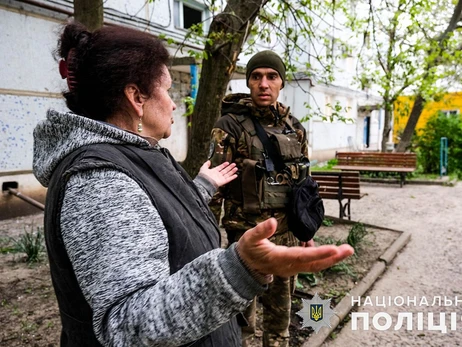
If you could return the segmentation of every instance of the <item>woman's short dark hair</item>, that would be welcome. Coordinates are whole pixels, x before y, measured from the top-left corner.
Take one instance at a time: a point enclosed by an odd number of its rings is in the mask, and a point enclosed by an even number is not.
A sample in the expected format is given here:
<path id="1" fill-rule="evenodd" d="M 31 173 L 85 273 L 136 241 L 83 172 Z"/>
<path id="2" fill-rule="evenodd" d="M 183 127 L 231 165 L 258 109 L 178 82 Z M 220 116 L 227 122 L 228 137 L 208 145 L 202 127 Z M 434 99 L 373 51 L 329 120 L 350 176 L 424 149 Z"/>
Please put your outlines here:
<path id="1" fill-rule="evenodd" d="M 63 59 L 66 65 L 69 91 L 63 93 L 70 110 L 80 115 L 97 120 L 105 120 L 123 107 L 125 87 L 131 83 L 137 85 L 141 93 L 148 96 L 152 95 L 155 83 L 159 81 L 164 71 L 163 66 L 168 64 L 169 53 L 160 40 L 147 33 L 125 27 L 115 26 L 104 27 L 91 33 L 81 24 L 75 22 L 65 25 L 59 40 L 57 51 L 58 57 Z"/>

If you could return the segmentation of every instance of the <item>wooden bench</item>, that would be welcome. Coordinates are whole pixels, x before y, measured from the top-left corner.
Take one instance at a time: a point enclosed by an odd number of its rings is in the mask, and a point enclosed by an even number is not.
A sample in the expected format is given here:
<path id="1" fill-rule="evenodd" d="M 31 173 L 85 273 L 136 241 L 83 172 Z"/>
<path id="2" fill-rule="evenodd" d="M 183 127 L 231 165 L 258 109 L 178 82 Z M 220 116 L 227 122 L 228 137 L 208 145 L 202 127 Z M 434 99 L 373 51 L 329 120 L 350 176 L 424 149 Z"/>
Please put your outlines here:
<path id="1" fill-rule="evenodd" d="M 402 187 L 405 183 L 406 174 L 415 171 L 417 166 L 417 158 L 415 153 L 395 153 L 373 152 L 337 152 L 336 157 L 338 161 L 337 165 L 332 168 L 344 171 L 351 170 L 355 171 L 380 172 L 394 172 L 400 174 L 400 186 Z"/>
<path id="2" fill-rule="evenodd" d="M 347 217 L 351 221 L 351 200 L 354 199 L 359 200 L 365 195 L 360 193 L 360 177 L 359 172 L 351 171 L 311 171 L 311 177 L 318 183 L 320 196 L 324 199 L 331 199 L 338 200 L 339 204 L 339 218 Z M 345 203 L 342 202 L 346 199 Z"/>

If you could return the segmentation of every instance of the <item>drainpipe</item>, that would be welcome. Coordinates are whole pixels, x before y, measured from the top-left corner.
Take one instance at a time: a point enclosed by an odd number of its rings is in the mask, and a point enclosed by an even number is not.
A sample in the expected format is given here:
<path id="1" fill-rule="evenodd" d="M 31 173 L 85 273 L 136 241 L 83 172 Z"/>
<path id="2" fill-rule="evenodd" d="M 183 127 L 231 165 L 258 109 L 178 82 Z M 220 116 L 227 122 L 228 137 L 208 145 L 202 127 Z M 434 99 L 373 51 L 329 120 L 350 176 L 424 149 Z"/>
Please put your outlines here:
<path id="1" fill-rule="evenodd" d="M 190 80 L 191 93 L 191 97 L 194 101 L 195 102 L 197 94 L 198 86 L 198 69 L 196 64 L 191 64 L 190 66 L 191 82 Z"/>
<path id="2" fill-rule="evenodd" d="M 44 205 L 37 201 L 25 195 L 24 195 L 15 189 L 13 188 L 8 188 L 9 193 L 16 196 L 21 199 L 44 211 L 45 207 Z"/>

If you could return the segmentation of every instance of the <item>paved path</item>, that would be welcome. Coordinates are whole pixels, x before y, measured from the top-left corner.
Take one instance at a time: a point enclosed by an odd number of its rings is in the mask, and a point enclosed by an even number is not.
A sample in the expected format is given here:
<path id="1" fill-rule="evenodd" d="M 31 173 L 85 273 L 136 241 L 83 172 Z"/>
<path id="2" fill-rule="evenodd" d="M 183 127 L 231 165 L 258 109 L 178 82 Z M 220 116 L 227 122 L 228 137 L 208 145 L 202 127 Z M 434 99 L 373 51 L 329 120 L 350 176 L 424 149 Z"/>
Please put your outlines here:
<path id="1" fill-rule="evenodd" d="M 362 306 L 357 311 L 369 313 L 370 319 L 370 329 L 366 332 L 359 323 L 359 330 L 353 331 L 351 321 L 344 327 L 336 339 L 331 342 L 324 342 L 323 347 L 385 346 L 462 346 L 462 185 L 461 182 L 454 187 L 410 185 L 400 188 L 396 185 L 377 185 L 363 184 L 361 190 L 369 195 L 358 201 L 352 201 L 352 219 L 375 225 L 412 232 L 412 239 L 363 299 L 369 296 L 374 305 Z M 381 303 L 382 297 L 394 299 L 398 297 L 409 298 L 417 297 L 417 305 L 394 306 L 383 308 L 375 305 L 376 297 Z M 461 299 L 459 306 L 418 306 L 424 296 L 432 305 L 433 297 L 445 297 L 453 299 L 457 296 Z M 392 319 L 392 325 L 389 330 L 379 331 L 372 325 L 372 317 L 379 312 L 388 313 Z M 428 330 L 428 315 L 433 312 L 435 325 L 439 325 L 440 313 L 446 313 L 447 333 Z M 414 325 L 412 330 L 406 330 L 406 319 L 401 329 L 394 331 L 399 312 L 412 312 Z M 326 212 L 334 216 L 338 216 L 338 204 L 334 201 L 326 201 Z M 457 312 L 457 331 L 450 331 L 450 312 Z M 420 332 L 417 328 L 417 312 L 422 312 L 424 325 Z M 381 318 L 378 324 L 385 325 L 385 319 Z"/>

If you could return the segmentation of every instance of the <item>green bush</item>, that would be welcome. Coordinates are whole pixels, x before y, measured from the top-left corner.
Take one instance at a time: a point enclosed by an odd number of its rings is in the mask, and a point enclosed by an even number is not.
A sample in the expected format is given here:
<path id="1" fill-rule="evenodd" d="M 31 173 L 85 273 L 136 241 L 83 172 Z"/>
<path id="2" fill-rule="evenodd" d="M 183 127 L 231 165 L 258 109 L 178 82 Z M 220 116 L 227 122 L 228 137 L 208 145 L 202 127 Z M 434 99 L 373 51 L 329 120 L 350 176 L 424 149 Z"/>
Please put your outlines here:
<path id="1" fill-rule="evenodd" d="M 448 140 L 448 174 L 455 174 L 460 180 L 462 177 L 462 119 L 460 115 L 454 115 L 448 116 L 440 112 L 429 119 L 424 129 L 417 134 L 413 139 L 413 145 L 415 146 L 418 157 L 418 163 L 423 172 L 429 174 L 439 174 L 440 170 L 440 145 L 441 137 L 446 137 Z"/>

